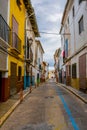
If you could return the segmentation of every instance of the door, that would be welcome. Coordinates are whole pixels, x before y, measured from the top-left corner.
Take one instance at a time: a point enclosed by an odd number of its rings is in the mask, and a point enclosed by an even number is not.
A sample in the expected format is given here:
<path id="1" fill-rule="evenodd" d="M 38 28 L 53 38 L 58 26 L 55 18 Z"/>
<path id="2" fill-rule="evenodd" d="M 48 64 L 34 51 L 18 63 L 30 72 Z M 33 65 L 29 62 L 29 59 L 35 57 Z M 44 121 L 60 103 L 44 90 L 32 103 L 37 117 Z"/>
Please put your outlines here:
<path id="1" fill-rule="evenodd" d="M 39 73 L 37 73 L 37 83 L 39 83 Z"/>
<path id="2" fill-rule="evenodd" d="M 0 71 L 0 102 L 2 99 L 2 73 Z"/>
<path id="3" fill-rule="evenodd" d="M 17 65 L 15 63 L 11 62 L 11 71 L 10 84 L 10 95 L 14 95 L 17 91 L 16 85 L 17 83 Z"/>
<path id="4" fill-rule="evenodd" d="M 81 56 L 80 55 L 79 62 L 79 79 L 80 89 L 87 89 L 86 82 L 86 54 L 85 54 Z"/>
<path id="5" fill-rule="evenodd" d="M 67 65 L 66 68 L 66 85 L 71 85 L 71 65 Z"/>

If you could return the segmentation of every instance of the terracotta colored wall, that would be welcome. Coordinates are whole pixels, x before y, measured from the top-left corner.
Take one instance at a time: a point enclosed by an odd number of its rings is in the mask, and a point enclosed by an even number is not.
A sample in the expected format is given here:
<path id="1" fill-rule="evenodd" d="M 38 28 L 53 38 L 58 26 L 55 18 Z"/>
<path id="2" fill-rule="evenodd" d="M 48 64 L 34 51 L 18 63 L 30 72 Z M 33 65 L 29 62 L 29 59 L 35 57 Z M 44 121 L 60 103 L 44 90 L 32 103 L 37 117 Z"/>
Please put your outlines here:
<path id="1" fill-rule="evenodd" d="M 9 78 L 2 78 L 2 87 L 3 85 L 2 90 L 2 96 L 1 101 L 5 101 L 9 98 L 10 94 L 9 83 Z"/>

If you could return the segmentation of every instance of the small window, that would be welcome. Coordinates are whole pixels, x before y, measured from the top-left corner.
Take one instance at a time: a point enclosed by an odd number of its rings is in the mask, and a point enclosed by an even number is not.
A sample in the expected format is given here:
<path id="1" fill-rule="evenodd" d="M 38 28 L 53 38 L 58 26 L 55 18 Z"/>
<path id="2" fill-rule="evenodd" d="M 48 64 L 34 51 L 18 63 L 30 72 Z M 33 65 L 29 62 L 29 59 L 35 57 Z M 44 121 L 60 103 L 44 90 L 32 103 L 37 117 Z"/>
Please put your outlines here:
<path id="1" fill-rule="evenodd" d="M 74 64 L 72 64 L 72 78 L 76 78 L 77 77 L 76 74 L 77 76 L 76 71 L 76 63 Z"/>
<path id="2" fill-rule="evenodd" d="M 69 76 L 71 76 L 71 65 L 69 65 Z"/>
<path id="3" fill-rule="evenodd" d="M 18 68 L 18 80 L 19 82 L 22 78 L 22 67 L 20 65 Z"/>
<path id="4" fill-rule="evenodd" d="M 74 5 L 72 10 L 73 18 L 75 16 L 75 12 Z"/>
<path id="5" fill-rule="evenodd" d="M 84 30 L 83 17 L 84 16 L 82 16 L 78 23 L 79 27 L 79 34 Z"/>
<path id="6" fill-rule="evenodd" d="M 68 25 L 69 23 L 69 16 L 68 18 Z"/>

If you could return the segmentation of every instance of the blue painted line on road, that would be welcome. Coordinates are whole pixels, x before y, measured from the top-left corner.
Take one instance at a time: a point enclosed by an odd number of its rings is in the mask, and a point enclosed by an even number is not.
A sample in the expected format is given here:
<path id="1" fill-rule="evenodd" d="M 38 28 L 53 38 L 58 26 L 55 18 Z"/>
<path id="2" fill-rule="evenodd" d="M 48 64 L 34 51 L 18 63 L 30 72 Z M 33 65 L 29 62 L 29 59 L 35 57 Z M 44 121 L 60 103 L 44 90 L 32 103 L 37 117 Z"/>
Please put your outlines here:
<path id="1" fill-rule="evenodd" d="M 80 130 L 77 124 L 72 116 L 71 112 L 69 108 L 62 95 L 58 92 L 60 98 L 64 106 L 64 108 L 67 113 L 69 117 L 70 122 L 71 122 L 74 129 L 75 130 Z"/>

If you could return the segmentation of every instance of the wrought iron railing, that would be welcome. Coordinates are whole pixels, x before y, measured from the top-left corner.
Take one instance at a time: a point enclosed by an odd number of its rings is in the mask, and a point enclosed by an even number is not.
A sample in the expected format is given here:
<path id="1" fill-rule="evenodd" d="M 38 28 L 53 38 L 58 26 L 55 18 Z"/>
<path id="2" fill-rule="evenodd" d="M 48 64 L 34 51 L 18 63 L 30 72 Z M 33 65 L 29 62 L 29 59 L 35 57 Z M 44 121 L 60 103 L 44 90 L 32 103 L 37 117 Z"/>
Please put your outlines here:
<path id="1" fill-rule="evenodd" d="M 1 15 L 0 13 L 0 37 L 9 44 L 10 43 L 10 39 L 11 29 L 10 28 L 4 19 Z"/>
<path id="2" fill-rule="evenodd" d="M 29 48 L 27 48 L 27 52 L 26 61 L 28 62 L 32 62 L 33 60 L 33 53 L 31 49 L 31 47 Z"/>
<path id="3" fill-rule="evenodd" d="M 18 51 L 20 54 L 21 52 L 21 40 L 15 32 L 12 32 L 12 47 Z"/>

